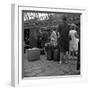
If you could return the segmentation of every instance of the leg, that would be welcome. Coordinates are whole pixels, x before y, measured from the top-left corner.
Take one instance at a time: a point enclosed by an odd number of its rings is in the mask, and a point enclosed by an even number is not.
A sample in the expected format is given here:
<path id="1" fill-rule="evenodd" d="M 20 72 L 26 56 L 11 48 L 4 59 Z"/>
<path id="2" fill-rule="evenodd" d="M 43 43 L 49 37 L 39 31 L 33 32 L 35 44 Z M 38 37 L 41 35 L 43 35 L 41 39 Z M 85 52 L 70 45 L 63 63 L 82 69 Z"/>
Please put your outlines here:
<path id="1" fill-rule="evenodd" d="M 69 56 L 69 52 L 67 51 L 66 50 L 65 62 L 66 63 L 68 63 Z"/>
<path id="2" fill-rule="evenodd" d="M 59 63 L 61 64 L 63 59 L 64 53 L 62 52 L 60 52 L 60 62 Z"/>
<path id="3" fill-rule="evenodd" d="M 80 70 L 80 50 L 77 56 L 78 57 L 77 62 L 77 68 L 75 69 Z"/>
<path id="4" fill-rule="evenodd" d="M 74 58 L 74 51 L 72 51 L 72 61 Z"/>

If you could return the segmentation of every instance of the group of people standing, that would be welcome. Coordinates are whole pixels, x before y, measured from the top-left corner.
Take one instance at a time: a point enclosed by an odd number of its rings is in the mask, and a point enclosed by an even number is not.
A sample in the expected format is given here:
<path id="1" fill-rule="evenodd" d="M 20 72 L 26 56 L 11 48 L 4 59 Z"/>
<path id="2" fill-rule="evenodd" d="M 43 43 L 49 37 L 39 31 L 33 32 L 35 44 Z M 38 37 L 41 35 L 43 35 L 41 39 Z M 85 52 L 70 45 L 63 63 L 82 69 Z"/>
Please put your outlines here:
<path id="1" fill-rule="evenodd" d="M 79 43 L 80 45 L 79 36 L 76 29 L 76 25 L 74 24 L 68 25 L 67 20 L 67 18 L 65 17 L 63 17 L 61 25 L 60 23 L 57 30 L 52 30 L 52 32 L 50 36 L 50 42 L 45 44 L 47 55 L 47 59 L 51 59 L 52 61 L 52 59 L 58 61 L 59 61 L 60 64 L 64 62 L 63 58 L 65 55 L 69 55 L 74 57 L 75 54 L 78 58 L 77 63 L 77 69 L 80 69 L 80 50 L 79 45 L 80 47 Z M 53 53 L 50 53 L 51 52 Z"/>

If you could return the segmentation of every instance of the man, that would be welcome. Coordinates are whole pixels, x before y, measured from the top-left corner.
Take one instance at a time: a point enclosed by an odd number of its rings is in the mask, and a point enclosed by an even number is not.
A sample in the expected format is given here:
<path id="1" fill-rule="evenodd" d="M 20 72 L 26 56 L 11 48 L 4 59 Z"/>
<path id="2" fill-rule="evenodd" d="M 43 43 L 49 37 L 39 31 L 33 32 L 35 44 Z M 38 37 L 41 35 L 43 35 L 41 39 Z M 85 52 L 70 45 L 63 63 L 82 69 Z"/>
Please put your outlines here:
<path id="1" fill-rule="evenodd" d="M 54 46 L 58 45 L 57 44 L 57 34 L 55 30 L 53 30 L 50 37 L 51 41 L 51 44 Z"/>
<path id="2" fill-rule="evenodd" d="M 59 35 L 56 30 L 57 29 L 53 29 L 50 36 L 50 42 L 49 42 L 45 44 L 45 48 L 47 53 L 47 59 L 50 60 L 59 61 L 59 58 L 60 54 L 58 52 L 58 45 L 57 40 Z"/>
<path id="3" fill-rule="evenodd" d="M 47 59 L 52 60 L 54 60 L 54 48 L 57 44 L 57 38 L 56 31 L 54 30 L 52 30 L 50 37 L 50 41 L 47 48 Z"/>
<path id="4" fill-rule="evenodd" d="M 60 53 L 60 65 L 62 63 L 63 57 L 69 50 L 69 34 L 68 36 L 69 32 L 69 27 L 67 23 L 67 19 L 64 15 L 62 19 L 62 24 L 59 24 L 58 31 L 60 35 L 60 38 L 58 40 Z"/>

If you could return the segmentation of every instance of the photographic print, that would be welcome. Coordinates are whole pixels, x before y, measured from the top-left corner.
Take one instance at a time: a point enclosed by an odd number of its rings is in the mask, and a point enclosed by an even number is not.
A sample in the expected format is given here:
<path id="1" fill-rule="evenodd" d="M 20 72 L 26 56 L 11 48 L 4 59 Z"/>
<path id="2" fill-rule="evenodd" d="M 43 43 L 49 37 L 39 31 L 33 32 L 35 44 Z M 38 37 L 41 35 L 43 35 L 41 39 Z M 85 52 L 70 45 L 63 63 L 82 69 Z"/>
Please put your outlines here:
<path id="1" fill-rule="evenodd" d="M 57 76 L 61 76 L 80 75 L 81 71 L 80 70 L 81 65 L 80 62 L 80 41 L 81 23 L 81 13 L 63 12 L 42 11 L 29 10 L 22 10 L 22 78 L 34 77 L 38 77 Z"/>
<path id="2" fill-rule="evenodd" d="M 61 83 L 77 82 L 82 81 L 80 82 L 86 81 L 86 76 L 87 72 L 86 71 L 87 63 L 83 54 L 85 51 L 83 50 L 84 48 L 85 41 L 84 36 L 86 28 L 86 18 L 87 12 L 85 8 L 72 8 L 62 7 L 58 8 L 42 7 L 38 7 L 20 4 L 12 4 L 11 12 L 11 30 L 12 28 L 11 35 L 11 42 L 12 46 L 11 51 L 12 49 L 11 58 L 12 58 L 11 65 L 11 82 L 12 86 L 18 86 L 39 85 L 43 85 L 45 84 L 44 79 L 48 78 L 47 79 L 46 83 L 48 84 L 52 83 L 55 84 L 56 80 L 57 77 L 59 81 L 59 85 Z M 44 81 L 40 82 L 39 78 L 40 80 L 41 77 Z M 53 80 L 48 80 L 49 78 L 53 78 Z M 32 81 L 33 78 L 36 81 Z"/>

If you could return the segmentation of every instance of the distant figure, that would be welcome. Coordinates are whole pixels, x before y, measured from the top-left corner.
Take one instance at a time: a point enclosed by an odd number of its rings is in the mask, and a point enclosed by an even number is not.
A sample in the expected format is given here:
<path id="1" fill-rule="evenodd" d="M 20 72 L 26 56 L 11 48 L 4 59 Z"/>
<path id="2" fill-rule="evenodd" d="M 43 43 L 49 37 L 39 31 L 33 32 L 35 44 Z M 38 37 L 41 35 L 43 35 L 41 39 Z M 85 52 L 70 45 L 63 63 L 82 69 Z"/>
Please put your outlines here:
<path id="1" fill-rule="evenodd" d="M 60 65 L 63 61 L 63 57 L 69 50 L 69 36 L 68 38 L 69 34 L 69 27 L 67 23 L 67 18 L 64 16 L 62 19 L 62 24 L 59 24 L 58 31 L 60 35 L 60 37 L 58 41 L 59 43 L 60 57 Z"/>

